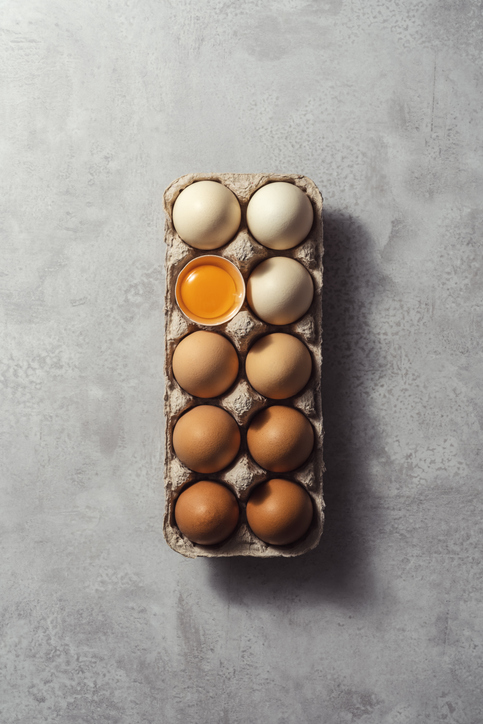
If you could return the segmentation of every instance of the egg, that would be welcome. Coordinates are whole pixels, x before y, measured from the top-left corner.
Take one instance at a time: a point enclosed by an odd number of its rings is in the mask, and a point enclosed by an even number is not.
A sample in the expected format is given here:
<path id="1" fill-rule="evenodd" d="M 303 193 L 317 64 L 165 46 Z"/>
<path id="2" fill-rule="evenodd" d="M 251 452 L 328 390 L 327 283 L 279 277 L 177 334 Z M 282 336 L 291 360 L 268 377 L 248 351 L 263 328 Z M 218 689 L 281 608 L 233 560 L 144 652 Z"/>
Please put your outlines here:
<path id="1" fill-rule="evenodd" d="M 192 395 L 203 398 L 216 397 L 225 392 L 233 383 L 237 377 L 239 366 L 238 356 L 234 347 L 227 338 L 217 333 L 205 331 L 196 331 L 182 339 L 174 351 L 172 362 L 173 373 L 180 386 Z"/>
<path id="2" fill-rule="evenodd" d="M 250 199 L 247 209 L 247 224 L 250 231 L 257 241 L 266 247 L 276 250 L 284 250 L 292 248 L 301 242 L 309 234 L 313 221 L 313 209 L 309 198 L 299 187 L 287 182 L 274 182 L 261 187 Z"/>
<path id="3" fill-rule="evenodd" d="M 306 384 L 310 377 L 312 369 L 312 358 L 305 344 L 293 335 L 281 333 L 274 333 L 265 336 L 258 340 L 251 348 L 246 358 L 246 375 L 253 388 L 266 397 L 274 399 L 282 399 L 290 397 L 298 393 Z"/>
<path id="4" fill-rule="evenodd" d="M 251 423 L 247 432 L 247 443 L 249 451 L 254 460 L 263 468 L 272 472 L 287 472 L 296 469 L 306 461 L 312 450 L 314 442 L 314 435 L 312 426 L 303 413 L 291 407 L 281 406 L 270 406 L 257 414 Z"/>
<path id="5" fill-rule="evenodd" d="M 204 254 L 194 258 L 184 266 L 178 275 L 176 282 L 175 293 L 176 302 L 185 316 L 193 322 L 207 326 L 215 326 L 226 322 L 235 316 L 243 304 L 245 296 L 245 284 L 243 276 L 235 264 L 218 255 Z"/>
<path id="6" fill-rule="evenodd" d="M 250 306 L 258 317 L 269 324 L 284 325 L 294 322 L 302 316 L 309 308 L 312 302 L 314 290 L 312 278 L 306 268 L 296 260 L 285 257 L 277 256 L 265 260 L 256 267 L 248 279 L 247 288 L 247 299 Z"/>
<path id="7" fill-rule="evenodd" d="M 265 542 L 274 545 L 285 545 L 295 542 L 305 534 L 310 526 L 313 516 L 313 506 L 312 501 L 307 491 L 298 484 L 284 479 L 271 479 L 257 486 L 247 502 L 246 512 L 248 524 L 255 535 Z"/>
<path id="8" fill-rule="evenodd" d="M 176 502 L 174 514 L 176 523 L 181 533 L 193 542 L 203 545 L 213 545 L 221 542 L 230 536 L 236 527 L 239 517 L 239 509 L 237 501 L 233 493 L 225 486 L 217 482 L 202 480 L 194 484 L 182 491 Z"/>
<path id="9" fill-rule="evenodd" d="M 237 232 L 241 219 L 241 209 L 237 198 L 227 187 L 220 183 L 209 180 L 194 182 L 185 188 L 180 194 L 174 203 L 172 217 L 174 226 L 181 239 L 196 249 L 207 250 L 219 248 L 229 241 Z"/>
<path id="10" fill-rule="evenodd" d="M 211 473 L 219 471 L 228 466 L 238 453 L 241 439 L 240 432 L 237 424 L 228 412 L 218 407 L 209 405 L 201 405 L 191 409 L 180 417 L 173 430 L 173 449 L 180 461 L 193 471 L 201 473 Z"/>

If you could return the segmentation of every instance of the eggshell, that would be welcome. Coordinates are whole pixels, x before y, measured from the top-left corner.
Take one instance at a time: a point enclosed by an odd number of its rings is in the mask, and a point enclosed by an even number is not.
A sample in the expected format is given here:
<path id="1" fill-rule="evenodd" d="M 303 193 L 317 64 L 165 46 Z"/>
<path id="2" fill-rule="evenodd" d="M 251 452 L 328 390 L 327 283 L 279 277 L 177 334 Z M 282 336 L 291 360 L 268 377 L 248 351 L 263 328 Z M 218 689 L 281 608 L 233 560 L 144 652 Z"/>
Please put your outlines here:
<path id="1" fill-rule="evenodd" d="M 235 264 L 219 255 L 202 254 L 189 261 L 182 269 L 178 275 L 175 288 L 175 296 L 178 307 L 189 321 L 206 326 L 216 326 L 227 322 L 237 314 L 243 304 L 245 297 L 245 284 L 243 276 Z"/>
<path id="2" fill-rule="evenodd" d="M 205 180 L 193 183 L 186 187 L 179 195 L 174 204 L 172 215 L 174 227 L 183 241 L 195 248 L 203 250 L 209 250 L 219 248 L 229 241 L 236 233 L 241 221 L 241 212 L 240 205 L 235 195 L 224 185 L 215 181 Z"/>
<path id="3" fill-rule="evenodd" d="M 302 316 L 310 307 L 314 292 L 312 278 L 304 266 L 294 259 L 286 257 L 277 256 L 265 260 L 256 267 L 248 279 L 247 290 L 247 299 L 251 308 L 263 321 L 276 325 L 286 325 L 294 322 Z"/>
<path id="4" fill-rule="evenodd" d="M 180 494 L 177 500 L 174 513 L 177 526 L 186 537 L 193 542 L 204 545 L 213 545 L 221 542 L 231 535 L 236 527 L 239 516 L 239 508 L 235 496 L 227 487 L 217 482 L 202 480 L 187 488 Z"/>
<path id="5" fill-rule="evenodd" d="M 238 453 L 241 439 L 238 426 L 233 418 L 223 409 L 209 405 L 202 405 L 193 408 L 180 417 L 173 430 L 173 444 L 174 452 L 182 463 L 195 472 L 206 473 L 211 473 L 219 471 L 228 466 Z"/>
<path id="6" fill-rule="evenodd" d="M 266 397 L 274 399 L 282 399 L 290 397 L 298 393 L 306 384 L 310 378 L 312 367 L 312 358 L 306 346 L 295 336 L 282 333 L 273 333 L 263 337 L 254 344 L 248 353 L 246 360 L 246 375 L 253 388 Z"/>
<path id="7" fill-rule="evenodd" d="M 284 250 L 292 248 L 301 242 L 308 234 L 312 226 L 314 214 L 312 206 L 308 197 L 302 190 L 293 184 L 285 182 L 274 182 L 261 187 L 250 199 L 247 209 L 247 222 L 249 230 L 258 242 L 271 249 L 278 250 Z"/>
<path id="8" fill-rule="evenodd" d="M 283 406 L 270 406 L 257 414 L 251 423 L 247 432 L 247 442 L 249 451 L 254 460 L 264 469 L 274 472 L 286 472 L 294 470 L 303 464 L 309 456 L 312 450 L 314 442 L 314 435 L 312 426 L 304 414 L 294 408 Z"/>
<path id="9" fill-rule="evenodd" d="M 175 350 L 172 361 L 173 373 L 180 386 L 192 395 L 203 398 L 217 397 L 226 391 L 233 383 L 237 377 L 239 366 L 238 356 L 234 347 L 227 338 L 217 333 L 204 331 L 196 331 L 181 340 Z"/>
<path id="10" fill-rule="evenodd" d="M 248 523 L 253 532 L 262 540 L 273 545 L 285 545 L 295 542 L 307 532 L 313 517 L 313 506 L 312 501 L 306 490 L 296 483 L 283 479 L 271 479 L 256 487 L 248 501 L 246 509 Z"/>

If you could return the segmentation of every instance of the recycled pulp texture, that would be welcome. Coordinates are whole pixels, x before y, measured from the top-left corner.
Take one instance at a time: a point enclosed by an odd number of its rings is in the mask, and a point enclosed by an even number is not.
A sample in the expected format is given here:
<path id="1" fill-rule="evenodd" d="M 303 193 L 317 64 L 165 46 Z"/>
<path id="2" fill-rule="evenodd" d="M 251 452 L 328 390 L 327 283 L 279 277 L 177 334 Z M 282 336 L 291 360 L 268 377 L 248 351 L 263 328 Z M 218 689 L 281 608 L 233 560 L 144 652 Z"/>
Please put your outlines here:
<path id="1" fill-rule="evenodd" d="M 174 181 L 164 193 L 166 258 L 165 336 L 165 407 L 166 427 L 164 532 L 168 544 L 175 550 L 188 557 L 205 556 L 211 557 L 245 555 L 261 557 L 294 556 L 309 551 L 319 543 L 323 526 L 323 433 L 321 399 L 322 285 L 323 238 L 322 233 L 322 197 L 311 179 L 297 175 L 246 174 L 188 174 Z M 228 323 L 212 328 L 194 324 L 184 317 L 177 306 L 175 298 L 175 286 L 178 273 L 190 260 L 205 253 L 190 247 L 179 238 L 172 223 L 172 207 L 179 193 L 190 183 L 207 179 L 222 182 L 238 197 L 242 211 L 242 221 L 236 237 L 223 248 L 208 252 L 222 256 L 237 264 L 246 281 L 255 267 L 269 257 L 282 255 L 296 259 L 308 269 L 314 282 L 314 299 L 307 313 L 294 324 L 283 326 L 268 325 L 257 318 L 245 302 L 240 312 Z M 314 516 L 310 529 L 302 539 L 289 546 L 271 546 L 256 538 L 246 524 L 245 506 L 253 487 L 263 480 L 274 475 L 260 468 L 248 455 L 246 443 L 246 430 L 254 414 L 273 402 L 254 391 L 247 382 L 244 372 L 245 356 L 252 343 L 262 336 L 272 332 L 289 332 L 299 337 L 309 348 L 313 361 L 312 375 L 307 386 L 297 396 L 278 402 L 284 405 L 292 405 L 303 412 L 311 422 L 315 433 L 314 449 L 308 461 L 299 469 L 283 476 L 297 481 L 305 487 L 314 502 Z M 220 406 L 231 413 L 241 428 L 242 442 L 239 453 L 231 465 L 220 472 L 208 476 L 192 472 L 181 463 L 174 453 L 172 445 L 172 433 L 179 416 L 189 408 L 208 401 L 195 398 L 180 388 L 173 376 L 171 363 L 174 350 L 181 339 L 189 333 L 204 328 L 218 331 L 226 335 L 235 345 L 241 362 L 239 375 L 233 386 L 223 395 L 208 402 Z M 271 181 L 286 181 L 294 183 L 308 194 L 314 209 L 314 225 L 305 241 L 293 249 L 282 252 L 267 249 L 254 240 L 248 231 L 246 223 L 246 209 L 249 199 L 258 188 Z M 228 540 L 217 546 L 203 546 L 192 543 L 181 534 L 175 524 L 174 511 L 176 497 L 187 484 L 205 478 L 222 481 L 236 494 L 240 505 L 240 520 L 236 531 Z"/>

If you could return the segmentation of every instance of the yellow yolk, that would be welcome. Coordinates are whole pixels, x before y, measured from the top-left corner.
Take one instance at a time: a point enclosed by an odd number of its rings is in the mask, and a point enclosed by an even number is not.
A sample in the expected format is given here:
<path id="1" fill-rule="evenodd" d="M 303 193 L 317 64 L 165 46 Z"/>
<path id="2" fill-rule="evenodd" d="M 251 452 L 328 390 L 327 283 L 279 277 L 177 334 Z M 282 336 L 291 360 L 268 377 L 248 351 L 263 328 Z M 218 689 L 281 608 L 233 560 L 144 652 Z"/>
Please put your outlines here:
<path id="1" fill-rule="evenodd" d="M 187 310 L 193 314 L 206 319 L 212 319 L 225 315 L 237 301 L 237 290 L 234 280 L 227 271 L 215 265 L 205 264 L 194 268 L 181 283 L 180 293 L 181 299 Z"/>

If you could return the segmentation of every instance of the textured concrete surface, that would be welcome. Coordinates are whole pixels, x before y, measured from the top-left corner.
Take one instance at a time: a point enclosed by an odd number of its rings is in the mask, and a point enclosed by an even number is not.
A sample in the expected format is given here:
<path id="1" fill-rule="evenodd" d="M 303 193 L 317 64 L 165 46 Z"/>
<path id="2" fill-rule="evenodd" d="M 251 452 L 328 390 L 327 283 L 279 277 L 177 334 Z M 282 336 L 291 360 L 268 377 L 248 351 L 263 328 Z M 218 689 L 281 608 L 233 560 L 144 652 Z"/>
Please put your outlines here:
<path id="1" fill-rule="evenodd" d="M 1 6 L 0 200 L 1 248 L 0 275 L 0 546 L 0 720 L 2 724 L 347 724 L 481 723 L 482 642 L 482 359 L 481 355 L 483 176 L 482 172 L 483 14 L 477 0 L 246 0 L 115 0 L 2 0 Z M 162 537 L 162 297 L 163 293 L 162 190 L 172 179 L 188 171 L 299 172 L 314 178 L 326 199 L 325 377 L 327 529 L 320 548 L 298 560 L 186 560 L 168 549 Z"/>

